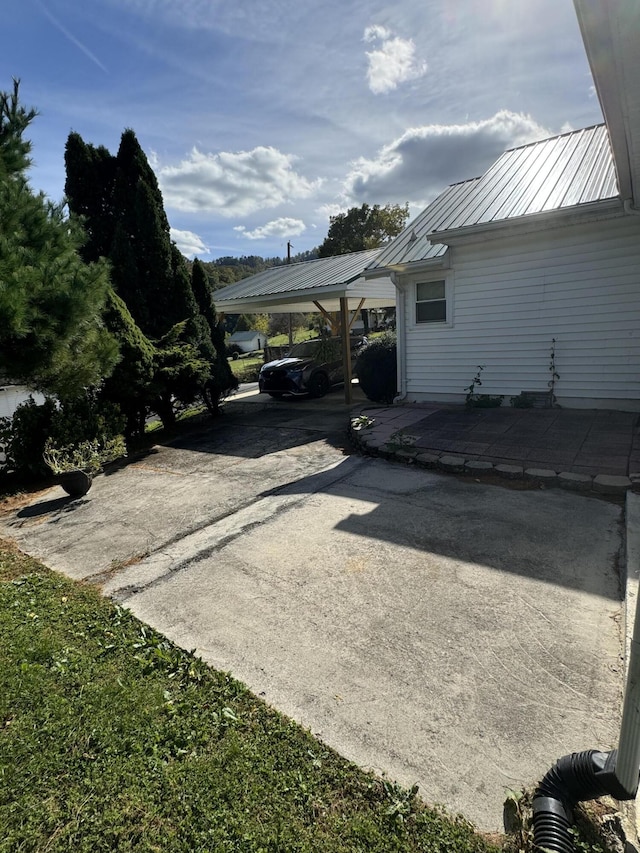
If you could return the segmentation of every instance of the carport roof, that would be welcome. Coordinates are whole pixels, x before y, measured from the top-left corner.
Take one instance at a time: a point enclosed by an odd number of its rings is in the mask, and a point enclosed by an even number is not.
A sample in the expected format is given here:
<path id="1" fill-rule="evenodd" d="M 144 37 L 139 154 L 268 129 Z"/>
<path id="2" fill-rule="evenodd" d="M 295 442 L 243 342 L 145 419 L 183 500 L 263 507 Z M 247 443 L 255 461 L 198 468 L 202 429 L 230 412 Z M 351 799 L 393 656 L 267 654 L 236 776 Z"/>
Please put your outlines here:
<path id="1" fill-rule="evenodd" d="M 375 260 L 382 250 L 374 249 L 360 252 L 269 268 L 262 272 L 216 291 L 213 295 L 217 311 L 227 313 L 265 313 L 318 311 L 318 301 L 326 311 L 339 311 L 341 298 L 364 300 L 367 308 L 395 306 L 395 287 L 388 276 L 371 281 L 364 281 L 363 270 Z"/>

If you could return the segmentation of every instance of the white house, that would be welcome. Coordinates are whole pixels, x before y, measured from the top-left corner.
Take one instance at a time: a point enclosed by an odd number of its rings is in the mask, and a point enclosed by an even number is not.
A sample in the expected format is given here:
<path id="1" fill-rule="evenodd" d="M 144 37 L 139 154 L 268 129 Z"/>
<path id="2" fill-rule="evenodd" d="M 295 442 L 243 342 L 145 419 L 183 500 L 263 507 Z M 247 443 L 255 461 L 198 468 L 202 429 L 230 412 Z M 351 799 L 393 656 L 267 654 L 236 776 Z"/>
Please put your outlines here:
<path id="1" fill-rule="evenodd" d="M 640 7 L 630 11 L 629 4 L 575 0 L 576 9 L 606 123 L 506 151 L 483 176 L 449 187 L 388 247 L 367 266 L 365 279 L 391 274 L 397 289 L 398 369 L 400 400 L 461 402 L 479 367 L 483 365 L 481 393 L 510 397 L 525 392 L 548 392 L 551 379 L 555 397 L 562 406 L 640 410 L 640 56 L 634 34 L 640 21 Z"/>
<path id="2" fill-rule="evenodd" d="M 240 331 L 232 334 L 227 342 L 230 344 L 237 344 L 243 353 L 247 353 L 262 349 L 267 345 L 267 337 L 264 333 L 257 331 Z"/>
<path id="3" fill-rule="evenodd" d="M 510 396 L 548 390 L 552 346 L 555 352 L 555 395 L 561 406 L 640 409 L 640 217 L 627 213 L 619 196 L 606 126 L 600 125 L 507 151 L 482 177 L 449 187 L 367 268 L 366 277 L 391 271 L 398 290 L 399 389 L 402 399 L 462 402 L 479 365 L 484 365 L 482 393 Z"/>

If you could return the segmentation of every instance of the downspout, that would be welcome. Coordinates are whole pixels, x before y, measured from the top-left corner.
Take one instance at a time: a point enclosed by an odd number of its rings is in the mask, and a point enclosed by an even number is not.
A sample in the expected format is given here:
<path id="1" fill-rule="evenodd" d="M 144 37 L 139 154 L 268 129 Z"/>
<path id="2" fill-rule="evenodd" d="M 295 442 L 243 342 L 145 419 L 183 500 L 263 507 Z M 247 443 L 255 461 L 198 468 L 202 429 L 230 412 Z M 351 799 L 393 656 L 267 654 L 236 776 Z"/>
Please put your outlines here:
<path id="1" fill-rule="evenodd" d="M 399 392 L 393 401 L 394 404 L 402 402 L 406 399 L 407 395 L 406 380 L 406 349 L 405 326 L 405 309 L 406 295 L 404 289 L 399 286 L 396 272 L 392 272 L 390 277 L 396 289 L 396 330 L 397 352 L 397 380 Z"/>
<path id="2" fill-rule="evenodd" d="M 633 634 L 629 655 L 627 680 L 618 748 L 607 752 L 590 750 L 563 756 L 546 775 L 534 793 L 533 816 L 534 849 L 551 851 L 555 853 L 571 853 L 574 849 L 570 828 L 572 821 L 571 811 L 577 802 L 589 800 L 607 794 L 620 801 L 635 799 L 638 787 L 640 763 L 640 597 L 638 597 Z"/>
<path id="3" fill-rule="evenodd" d="M 640 209 L 634 207 L 632 203 L 632 199 L 628 198 L 623 201 L 623 208 L 626 214 L 640 216 Z"/>

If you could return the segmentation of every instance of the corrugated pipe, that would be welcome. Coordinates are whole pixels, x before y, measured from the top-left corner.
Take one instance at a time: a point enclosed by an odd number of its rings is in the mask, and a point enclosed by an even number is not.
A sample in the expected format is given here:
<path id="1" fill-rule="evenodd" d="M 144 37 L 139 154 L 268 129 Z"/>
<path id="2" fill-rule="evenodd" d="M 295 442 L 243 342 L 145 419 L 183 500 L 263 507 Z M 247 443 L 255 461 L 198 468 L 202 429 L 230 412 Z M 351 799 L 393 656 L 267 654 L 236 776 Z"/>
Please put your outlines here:
<path id="1" fill-rule="evenodd" d="M 563 756 L 545 776 L 535 792 L 533 802 L 533 821 L 534 849 L 564 853 L 573 853 L 574 847 L 570 830 L 573 820 L 571 812 L 576 803 L 597 798 L 607 794 L 618 800 L 626 800 L 635 798 L 636 790 L 630 791 L 623 786 L 616 774 L 618 749 L 607 752 L 588 750 Z"/>
<path id="2" fill-rule="evenodd" d="M 576 803 L 608 795 L 620 801 L 635 799 L 638 788 L 640 765 L 640 594 L 637 598 L 633 632 L 628 652 L 627 677 L 618 748 L 607 752 L 589 750 L 562 757 L 545 776 L 535 792 L 533 802 L 533 819 L 534 849 L 548 850 L 554 853 L 572 853 L 574 847 L 570 830 L 572 819 L 571 811 Z"/>

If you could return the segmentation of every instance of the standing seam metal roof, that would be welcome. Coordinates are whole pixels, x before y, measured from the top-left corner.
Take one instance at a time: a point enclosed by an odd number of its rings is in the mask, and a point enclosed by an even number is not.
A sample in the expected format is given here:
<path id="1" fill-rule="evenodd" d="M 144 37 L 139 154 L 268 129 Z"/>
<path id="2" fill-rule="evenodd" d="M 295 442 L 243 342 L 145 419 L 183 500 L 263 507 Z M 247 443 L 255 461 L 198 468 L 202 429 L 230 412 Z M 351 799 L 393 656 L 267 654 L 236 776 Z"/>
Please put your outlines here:
<path id="1" fill-rule="evenodd" d="M 350 254 L 324 258 L 270 268 L 260 273 L 215 291 L 214 301 L 260 297 L 347 284 L 359 278 L 367 265 L 373 261 L 382 250 L 378 248 Z"/>
<path id="2" fill-rule="evenodd" d="M 369 270 L 435 258 L 445 254 L 447 247 L 440 244 L 432 245 L 427 237 L 432 233 L 490 223 L 613 198 L 618 195 L 616 175 L 606 125 L 597 125 L 505 151 L 482 177 L 450 186 L 369 265 Z"/>

